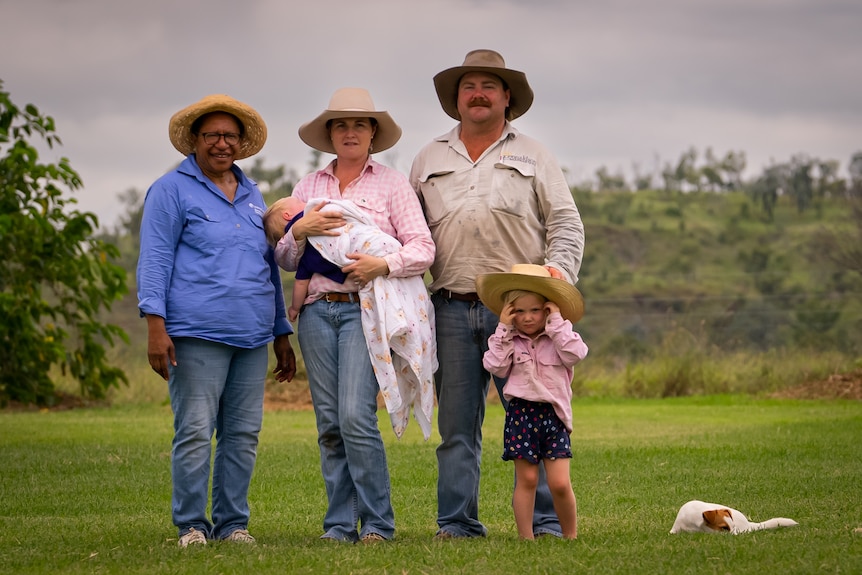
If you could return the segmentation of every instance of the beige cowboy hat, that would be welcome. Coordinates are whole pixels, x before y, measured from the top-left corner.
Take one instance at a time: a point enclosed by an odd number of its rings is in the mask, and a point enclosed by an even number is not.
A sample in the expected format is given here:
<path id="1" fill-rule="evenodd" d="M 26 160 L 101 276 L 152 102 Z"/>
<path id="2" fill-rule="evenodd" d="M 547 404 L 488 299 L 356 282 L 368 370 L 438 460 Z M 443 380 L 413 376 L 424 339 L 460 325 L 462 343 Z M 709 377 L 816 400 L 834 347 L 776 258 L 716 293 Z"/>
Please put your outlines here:
<path id="1" fill-rule="evenodd" d="M 469 72 L 482 72 L 496 75 L 502 79 L 510 90 L 510 98 L 507 119 L 512 120 L 522 115 L 530 108 L 534 96 L 525 74 L 522 72 L 506 68 L 503 57 L 496 51 L 484 49 L 470 51 L 466 56 L 463 65 L 447 69 L 434 76 L 434 82 L 438 97 L 443 109 L 448 115 L 456 120 L 460 121 L 460 115 L 457 109 L 457 94 L 459 82 L 462 76 Z"/>
<path id="2" fill-rule="evenodd" d="M 259 152 L 263 147 L 267 138 L 267 130 L 265 122 L 258 112 L 249 106 L 229 96 L 221 94 L 207 95 L 199 101 L 181 110 L 173 115 L 169 124 L 169 135 L 171 142 L 178 151 L 186 156 L 195 151 L 195 143 L 196 135 L 191 133 L 191 127 L 197 119 L 206 114 L 214 112 L 225 112 L 233 115 L 241 122 L 244 132 L 239 145 L 240 151 L 236 156 L 237 160 L 249 157 Z"/>
<path id="3" fill-rule="evenodd" d="M 303 142 L 315 149 L 324 152 L 335 154 L 336 150 L 333 146 L 327 124 L 330 120 L 338 118 L 357 118 L 368 117 L 377 120 L 377 129 L 373 138 L 372 153 L 376 153 L 390 148 L 396 144 L 401 137 L 402 131 L 392 118 L 388 112 L 376 110 L 369 92 L 361 88 L 341 88 L 334 93 L 330 100 L 328 108 L 314 119 L 302 125 L 299 129 L 299 135 Z"/>
<path id="4" fill-rule="evenodd" d="M 476 282 L 477 294 L 485 306 L 499 316 L 504 306 L 504 295 L 511 290 L 524 290 L 538 293 L 557 305 L 563 318 L 575 323 L 584 315 L 584 304 L 582 296 L 576 287 L 564 280 L 550 277 L 550 273 L 544 266 L 532 264 L 517 264 L 512 266 L 511 273 L 492 273 L 478 275 Z"/>

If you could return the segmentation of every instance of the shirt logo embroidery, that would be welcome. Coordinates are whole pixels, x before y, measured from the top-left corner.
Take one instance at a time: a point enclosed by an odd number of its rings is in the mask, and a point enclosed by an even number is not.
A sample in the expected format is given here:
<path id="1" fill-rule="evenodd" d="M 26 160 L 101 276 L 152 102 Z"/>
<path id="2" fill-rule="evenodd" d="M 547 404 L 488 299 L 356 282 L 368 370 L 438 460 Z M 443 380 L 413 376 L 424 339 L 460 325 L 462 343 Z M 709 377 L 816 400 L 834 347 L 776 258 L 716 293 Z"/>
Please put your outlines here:
<path id="1" fill-rule="evenodd" d="M 519 162 L 528 164 L 533 166 L 537 166 L 537 161 L 530 157 L 523 155 L 517 155 L 506 153 L 502 153 L 500 157 L 500 162 Z"/>

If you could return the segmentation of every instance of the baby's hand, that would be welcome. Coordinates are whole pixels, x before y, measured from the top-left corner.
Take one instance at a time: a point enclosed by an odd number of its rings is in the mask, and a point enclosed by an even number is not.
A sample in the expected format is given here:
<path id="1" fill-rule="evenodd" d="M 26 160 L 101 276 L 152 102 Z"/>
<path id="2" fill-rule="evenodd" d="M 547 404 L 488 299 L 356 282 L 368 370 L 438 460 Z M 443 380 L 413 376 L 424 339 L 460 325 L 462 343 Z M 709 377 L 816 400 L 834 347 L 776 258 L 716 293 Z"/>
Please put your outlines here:
<path id="1" fill-rule="evenodd" d="M 553 313 L 559 313 L 560 309 L 558 305 L 554 302 L 548 301 L 545 305 L 545 309 L 546 309 L 549 315 Z"/>
<path id="2" fill-rule="evenodd" d="M 500 314 L 499 321 L 504 324 L 509 325 L 513 324 L 514 311 L 514 307 L 512 303 L 509 303 L 505 305 Z"/>

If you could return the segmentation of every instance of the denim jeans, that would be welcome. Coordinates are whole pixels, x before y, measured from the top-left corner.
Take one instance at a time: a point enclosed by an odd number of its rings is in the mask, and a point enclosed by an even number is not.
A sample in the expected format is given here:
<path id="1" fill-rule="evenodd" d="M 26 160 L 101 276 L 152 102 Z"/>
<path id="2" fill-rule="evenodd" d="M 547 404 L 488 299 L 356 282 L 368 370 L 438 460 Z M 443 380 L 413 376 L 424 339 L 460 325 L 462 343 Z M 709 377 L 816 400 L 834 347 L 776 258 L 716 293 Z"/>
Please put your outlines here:
<path id="1" fill-rule="evenodd" d="M 247 529 L 249 516 L 248 491 L 256 459 L 256 451 L 263 414 L 264 385 L 267 367 L 267 346 L 245 349 L 195 338 L 174 338 L 177 366 L 171 368 L 168 385 L 174 418 L 174 435 L 171 460 L 172 480 L 172 516 L 181 536 L 193 527 L 212 539 L 224 538 L 237 529 Z M 215 456 L 212 465 L 212 523 L 206 516 L 212 449 L 212 438 L 215 431 L 216 437 Z"/>
<path id="2" fill-rule="evenodd" d="M 328 503 L 323 525 L 323 538 L 352 541 L 374 532 L 389 540 L 395 534 L 394 513 L 391 503 L 390 479 L 384 445 L 378 426 L 377 409 L 378 384 L 373 371 L 361 322 L 360 307 L 357 303 L 317 301 L 303 307 L 299 317 L 298 338 L 306 368 L 316 419 L 322 472 Z"/>
<path id="3" fill-rule="evenodd" d="M 482 428 L 485 412 L 485 404 L 491 377 L 482 364 L 483 355 L 488 348 L 488 338 L 493 334 L 499 321 L 498 317 L 479 302 L 469 302 L 446 299 L 435 294 L 432 298 L 435 308 L 439 369 L 434 378 L 438 399 L 438 426 L 442 441 L 437 449 L 438 467 L 438 529 L 458 537 L 486 536 L 488 530 L 478 519 L 478 509 L 482 439 Z M 543 466 L 541 466 L 534 515 L 534 533 L 561 535 L 561 529 L 553 507 L 553 501 L 548 488 Z M 493 379 L 501 398 L 504 380 Z"/>

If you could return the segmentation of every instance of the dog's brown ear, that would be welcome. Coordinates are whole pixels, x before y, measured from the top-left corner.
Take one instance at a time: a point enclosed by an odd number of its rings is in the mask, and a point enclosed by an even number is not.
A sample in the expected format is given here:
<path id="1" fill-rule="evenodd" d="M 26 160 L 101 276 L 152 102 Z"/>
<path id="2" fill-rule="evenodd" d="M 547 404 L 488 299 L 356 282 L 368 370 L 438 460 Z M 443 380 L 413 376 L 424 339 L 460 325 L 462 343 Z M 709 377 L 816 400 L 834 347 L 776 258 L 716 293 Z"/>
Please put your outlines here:
<path id="1" fill-rule="evenodd" d="M 726 521 L 726 518 L 731 518 L 731 512 L 727 509 L 715 509 L 713 510 L 708 510 L 703 512 L 702 515 L 706 525 L 711 529 L 719 531 L 720 530 L 730 531 L 730 527 Z"/>

